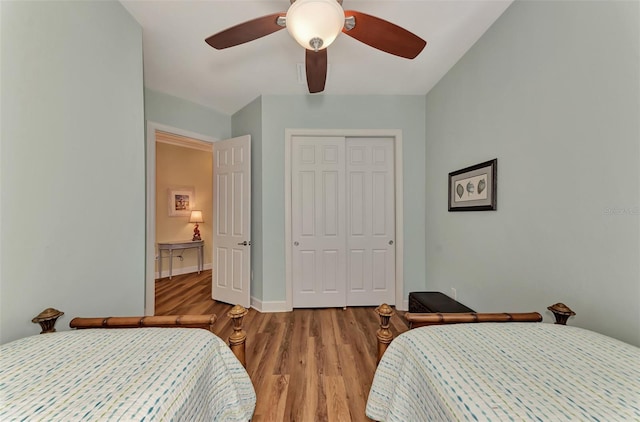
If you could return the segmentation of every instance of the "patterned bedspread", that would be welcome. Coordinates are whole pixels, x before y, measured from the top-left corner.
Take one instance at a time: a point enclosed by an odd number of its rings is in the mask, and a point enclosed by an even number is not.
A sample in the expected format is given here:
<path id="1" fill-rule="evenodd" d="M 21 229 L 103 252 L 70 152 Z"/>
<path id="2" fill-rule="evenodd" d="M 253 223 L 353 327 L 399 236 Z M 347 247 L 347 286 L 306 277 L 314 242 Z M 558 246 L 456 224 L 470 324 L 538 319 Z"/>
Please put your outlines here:
<path id="1" fill-rule="evenodd" d="M 221 339 L 204 329 L 166 328 L 145 328 L 141 329 L 99 329 L 68 331 L 29 337 L 0 346 L 0 420 L 51 421 L 110 420 L 133 421 L 156 421 L 173 420 L 196 421 L 247 421 L 252 417 L 256 399 L 255 392 L 246 371 Z"/>
<path id="2" fill-rule="evenodd" d="M 366 413 L 370 418 L 380 421 L 449 421 L 468 420 L 491 421 L 623 421 L 640 420 L 640 349 L 605 336 L 575 327 L 541 323 L 481 323 L 423 327 L 405 333 L 394 340 L 384 355 L 376 372 L 368 400 Z"/>

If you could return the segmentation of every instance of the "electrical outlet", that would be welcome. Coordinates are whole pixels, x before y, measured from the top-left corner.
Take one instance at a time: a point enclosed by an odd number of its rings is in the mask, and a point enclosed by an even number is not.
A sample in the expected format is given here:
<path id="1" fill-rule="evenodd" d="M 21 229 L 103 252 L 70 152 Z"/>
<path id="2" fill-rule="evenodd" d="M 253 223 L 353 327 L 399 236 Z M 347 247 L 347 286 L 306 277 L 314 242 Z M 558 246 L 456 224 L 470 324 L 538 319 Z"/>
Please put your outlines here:
<path id="1" fill-rule="evenodd" d="M 452 287 L 451 290 L 451 294 L 453 299 L 456 300 L 457 300 L 457 289 Z"/>

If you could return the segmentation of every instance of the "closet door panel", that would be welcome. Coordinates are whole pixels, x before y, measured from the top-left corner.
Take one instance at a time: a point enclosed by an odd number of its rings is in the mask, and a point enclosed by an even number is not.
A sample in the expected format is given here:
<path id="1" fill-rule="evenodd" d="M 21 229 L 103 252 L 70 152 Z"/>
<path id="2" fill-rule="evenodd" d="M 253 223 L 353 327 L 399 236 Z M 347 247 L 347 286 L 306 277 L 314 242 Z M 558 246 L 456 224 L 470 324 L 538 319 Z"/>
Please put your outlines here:
<path id="1" fill-rule="evenodd" d="M 347 166 L 346 171 L 348 181 L 346 194 L 347 204 L 347 305 L 362 306 L 384 303 L 395 304 L 395 239 L 394 142 L 392 138 L 348 138 L 346 145 Z"/>
<path id="2" fill-rule="evenodd" d="M 293 307 L 346 307 L 346 285 L 345 178 L 345 141 L 343 137 L 295 137 L 292 141 L 292 252 L 292 265 Z"/>

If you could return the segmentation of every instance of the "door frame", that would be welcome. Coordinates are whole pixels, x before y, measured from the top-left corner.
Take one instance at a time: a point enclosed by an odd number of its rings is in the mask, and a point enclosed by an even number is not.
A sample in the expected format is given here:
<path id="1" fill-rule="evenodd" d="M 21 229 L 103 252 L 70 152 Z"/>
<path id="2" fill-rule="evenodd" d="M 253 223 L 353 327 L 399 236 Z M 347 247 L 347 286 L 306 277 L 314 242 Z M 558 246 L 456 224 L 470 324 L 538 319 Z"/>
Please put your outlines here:
<path id="1" fill-rule="evenodd" d="M 395 307 L 400 310 L 406 310 L 404 295 L 403 268 L 403 168 L 402 141 L 402 130 L 396 129 L 294 129 L 286 128 L 285 133 L 285 182 L 284 186 L 285 194 L 285 271 L 286 293 L 286 310 L 293 310 L 293 285 L 292 266 L 293 260 L 291 216 L 292 199 L 291 194 L 292 185 L 291 176 L 291 156 L 292 138 L 296 136 L 313 136 L 366 137 L 390 137 L 394 139 L 395 216 L 396 259 L 395 276 Z"/>
<path id="2" fill-rule="evenodd" d="M 154 315 L 155 309 L 155 272 L 156 250 L 155 224 L 156 206 L 156 131 L 161 131 L 213 144 L 218 139 L 205 135 L 177 128 L 147 120 L 146 123 L 146 234 L 146 249 L 145 254 L 146 258 L 145 273 L 145 304 L 144 311 L 145 315 Z"/>

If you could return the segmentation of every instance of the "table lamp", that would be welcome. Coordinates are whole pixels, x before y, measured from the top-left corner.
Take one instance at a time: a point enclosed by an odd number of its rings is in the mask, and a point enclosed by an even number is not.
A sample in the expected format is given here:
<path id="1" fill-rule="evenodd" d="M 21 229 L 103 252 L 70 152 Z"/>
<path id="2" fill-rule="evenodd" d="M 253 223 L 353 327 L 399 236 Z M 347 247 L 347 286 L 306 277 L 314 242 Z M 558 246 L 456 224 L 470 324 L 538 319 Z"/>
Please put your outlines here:
<path id="1" fill-rule="evenodd" d="M 193 236 L 192 241 L 200 241 L 201 237 L 199 229 L 199 224 L 197 223 L 201 223 L 203 222 L 202 211 L 200 210 L 192 210 L 191 213 L 189 222 L 191 223 L 195 223 L 194 231 L 194 235 Z"/>

